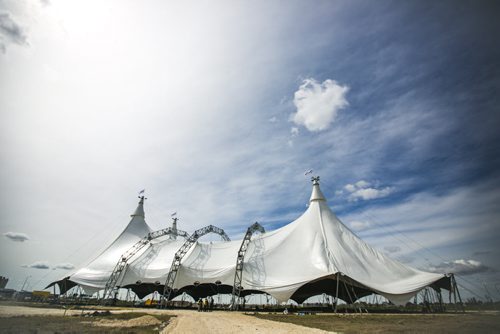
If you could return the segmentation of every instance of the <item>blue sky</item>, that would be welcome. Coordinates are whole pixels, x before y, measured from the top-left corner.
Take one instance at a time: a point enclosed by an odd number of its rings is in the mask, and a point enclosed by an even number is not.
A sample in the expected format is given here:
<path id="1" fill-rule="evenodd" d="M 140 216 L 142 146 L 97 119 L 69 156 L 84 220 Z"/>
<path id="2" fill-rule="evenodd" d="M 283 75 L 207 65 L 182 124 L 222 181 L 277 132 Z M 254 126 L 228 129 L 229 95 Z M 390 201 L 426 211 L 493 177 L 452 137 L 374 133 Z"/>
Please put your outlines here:
<path id="1" fill-rule="evenodd" d="M 147 221 L 154 229 L 168 225 L 170 213 L 177 211 L 183 228 L 190 231 L 211 223 L 223 227 L 236 238 L 255 220 L 272 230 L 294 220 L 305 210 L 311 184 L 303 172 L 312 168 L 321 178 L 322 189 L 340 219 L 371 244 L 406 263 L 427 270 L 463 272 L 464 287 L 483 297 L 483 283 L 499 299 L 495 284 L 499 284 L 500 150 L 499 80 L 498 5 L 492 1 L 318 1 L 188 2 L 178 3 L 120 1 L 1 1 L 0 6 L 0 140 L 2 189 L 0 266 L 15 288 L 19 288 L 27 275 L 35 289 L 65 274 L 65 264 L 80 265 L 104 248 L 124 227 L 136 203 L 136 192 L 147 188 Z M 40 262 L 51 269 L 26 268 Z M 19 232 L 30 238 L 20 242 Z"/>

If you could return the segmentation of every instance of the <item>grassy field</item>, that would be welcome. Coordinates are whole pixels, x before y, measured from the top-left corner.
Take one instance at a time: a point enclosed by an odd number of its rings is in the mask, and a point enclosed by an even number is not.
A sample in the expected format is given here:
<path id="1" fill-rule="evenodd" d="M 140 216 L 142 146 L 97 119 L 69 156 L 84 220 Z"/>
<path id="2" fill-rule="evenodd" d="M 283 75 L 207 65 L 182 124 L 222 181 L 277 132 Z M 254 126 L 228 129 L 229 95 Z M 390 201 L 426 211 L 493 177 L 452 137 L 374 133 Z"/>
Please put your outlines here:
<path id="1" fill-rule="evenodd" d="M 307 315 L 301 316 L 294 314 L 285 315 L 281 314 L 255 314 L 254 316 L 263 319 L 281 322 L 287 322 L 299 325 L 330 331 L 346 333 L 435 333 L 443 334 L 446 333 L 500 333 L 500 313 L 473 312 L 463 314 L 408 314 L 404 315 L 396 314 L 376 314 L 358 315 L 354 314 L 346 315 Z"/>
<path id="2" fill-rule="evenodd" d="M 134 312 L 135 313 L 123 313 L 89 317 L 81 316 L 19 316 L 0 319 L 0 333 L 101 333 L 158 333 L 159 329 L 165 326 L 168 322 L 171 316 L 167 315 L 156 315 L 152 316 L 147 314 Z M 152 319 L 156 319 L 159 323 L 155 324 L 151 324 Z M 134 324 L 130 322 L 137 320 Z M 137 324 L 137 326 L 132 325 Z"/>

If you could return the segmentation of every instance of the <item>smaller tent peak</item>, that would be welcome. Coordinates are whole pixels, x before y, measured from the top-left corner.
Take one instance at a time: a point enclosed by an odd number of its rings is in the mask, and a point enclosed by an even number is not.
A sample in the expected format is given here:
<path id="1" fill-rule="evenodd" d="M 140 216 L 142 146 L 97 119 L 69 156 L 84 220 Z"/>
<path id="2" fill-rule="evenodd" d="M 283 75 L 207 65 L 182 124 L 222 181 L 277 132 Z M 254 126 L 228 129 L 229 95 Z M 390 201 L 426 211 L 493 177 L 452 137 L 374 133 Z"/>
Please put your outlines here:
<path id="1" fill-rule="evenodd" d="M 175 240 L 177 236 L 177 223 L 179 219 L 177 217 L 173 217 L 172 220 L 172 230 L 173 234 L 171 235 L 171 239 L 173 239 Z"/>
<path id="2" fill-rule="evenodd" d="M 144 218 L 145 216 L 144 209 L 143 204 L 144 206 L 144 200 L 146 199 L 148 199 L 144 197 L 146 196 L 139 196 L 140 201 L 139 202 L 137 207 L 135 211 L 131 216 L 132 217 L 134 217 L 139 216 Z"/>
<path id="3" fill-rule="evenodd" d="M 310 198 L 310 202 L 317 201 L 326 201 L 326 200 L 319 186 L 319 182 L 320 178 L 319 176 L 314 176 L 316 177 L 312 177 L 311 180 L 313 184 L 313 188 L 312 193 Z"/>

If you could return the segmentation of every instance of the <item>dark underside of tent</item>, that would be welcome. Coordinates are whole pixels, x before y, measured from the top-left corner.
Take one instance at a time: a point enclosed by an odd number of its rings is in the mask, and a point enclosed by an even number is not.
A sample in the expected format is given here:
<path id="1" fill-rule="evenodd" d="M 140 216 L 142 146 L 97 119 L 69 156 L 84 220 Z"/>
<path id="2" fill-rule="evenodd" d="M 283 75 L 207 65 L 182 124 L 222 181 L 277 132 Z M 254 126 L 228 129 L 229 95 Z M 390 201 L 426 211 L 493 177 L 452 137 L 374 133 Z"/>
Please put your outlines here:
<path id="1" fill-rule="evenodd" d="M 78 284 L 70 280 L 69 277 L 67 277 L 58 281 L 53 282 L 43 289 L 47 289 L 51 287 L 52 287 L 57 284 L 58 288 L 59 286 L 60 294 L 64 294 L 65 293 L 72 288 L 78 285 Z"/>
<path id="2" fill-rule="evenodd" d="M 320 295 L 324 293 L 332 296 L 336 296 L 348 303 L 352 303 L 361 298 L 376 292 L 344 276 L 337 282 L 336 276 L 329 276 L 304 284 L 289 298 L 300 304 L 312 296 Z M 205 283 L 201 284 L 185 286 L 175 291 L 170 298 L 174 298 L 185 293 L 190 296 L 195 300 L 209 296 L 220 294 L 232 294 L 232 286 L 222 284 Z M 161 294 L 163 293 L 164 285 L 148 283 L 143 283 L 124 286 L 122 288 L 130 288 L 141 299 L 150 294 L 156 291 Z M 451 290 L 451 281 L 450 277 L 444 277 L 429 286 L 436 290 L 442 289 Z M 258 290 L 243 289 L 240 294 L 241 297 L 253 294 L 268 294 L 265 292 Z"/>
<path id="3" fill-rule="evenodd" d="M 344 275 L 338 282 L 335 274 L 304 284 L 289 298 L 300 304 L 312 296 L 320 295 L 324 293 L 332 296 L 336 296 L 348 303 L 352 303 L 361 298 L 376 292 L 360 284 Z M 233 289 L 231 285 L 208 283 L 183 286 L 181 289 L 175 290 L 171 297 L 174 298 L 185 293 L 190 296 L 195 300 L 209 296 L 220 294 L 231 294 Z M 162 295 L 165 286 L 161 284 L 145 283 L 122 286 L 121 288 L 130 289 L 141 299 L 150 294 L 156 291 Z M 62 295 L 78 284 L 67 278 L 51 283 L 45 289 L 49 288 L 57 284 Z M 439 289 L 452 290 L 451 278 L 446 276 L 429 286 L 438 292 Z M 252 294 L 268 294 L 258 290 L 243 289 L 240 294 L 241 298 Z"/>

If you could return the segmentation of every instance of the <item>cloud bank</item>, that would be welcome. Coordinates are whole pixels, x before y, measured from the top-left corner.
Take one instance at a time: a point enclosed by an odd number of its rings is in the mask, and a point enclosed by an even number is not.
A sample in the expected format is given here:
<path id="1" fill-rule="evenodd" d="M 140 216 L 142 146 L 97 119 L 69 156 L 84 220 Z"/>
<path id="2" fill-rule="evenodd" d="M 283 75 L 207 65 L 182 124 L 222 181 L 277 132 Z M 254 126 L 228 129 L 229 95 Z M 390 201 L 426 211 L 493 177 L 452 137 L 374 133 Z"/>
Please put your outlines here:
<path id="1" fill-rule="evenodd" d="M 23 242 L 30 239 L 29 238 L 28 235 L 24 234 L 25 233 L 13 232 L 7 232 L 3 234 L 5 237 L 13 241 L 18 242 Z"/>
<path id="2" fill-rule="evenodd" d="M 455 260 L 447 262 L 443 262 L 435 266 L 429 267 L 429 271 L 433 272 L 442 273 L 453 273 L 461 275 L 471 275 L 485 272 L 493 270 L 492 269 L 478 261 L 472 260 L 457 259 L 459 260 Z"/>
<path id="3" fill-rule="evenodd" d="M 335 81 L 330 79 L 326 80 L 322 83 L 318 83 L 315 79 L 311 78 L 303 81 L 299 88 L 294 94 L 294 98 L 293 102 L 297 110 L 292 116 L 292 120 L 295 124 L 304 126 L 310 131 L 321 131 L 327 129 L 334 121 L 337 115 L 338 111 L 348 106 L 348 102 L 345 96 L 350 87 L 340 85 Z"/>

